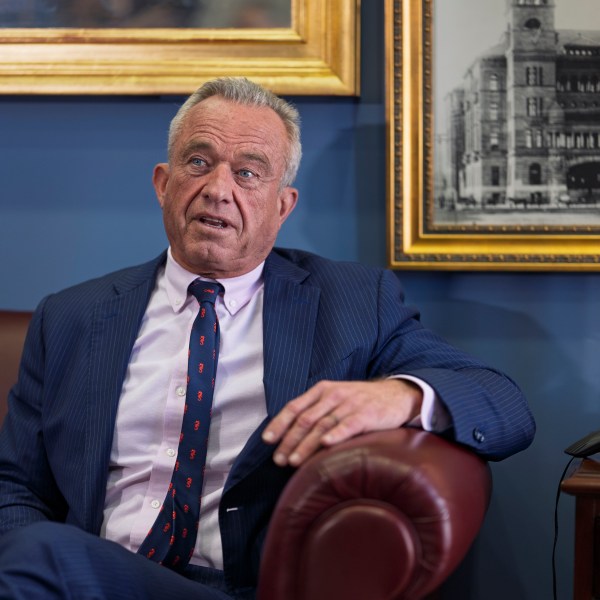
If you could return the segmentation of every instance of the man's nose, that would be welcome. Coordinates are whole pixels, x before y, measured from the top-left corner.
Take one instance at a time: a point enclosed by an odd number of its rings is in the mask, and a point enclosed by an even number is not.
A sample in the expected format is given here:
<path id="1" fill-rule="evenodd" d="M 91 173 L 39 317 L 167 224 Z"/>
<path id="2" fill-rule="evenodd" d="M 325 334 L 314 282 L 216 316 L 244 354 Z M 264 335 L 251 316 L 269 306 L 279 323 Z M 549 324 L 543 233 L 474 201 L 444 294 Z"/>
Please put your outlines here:
<path id="1" fill-rule="evenodd" d="M 226 201 L 232 199 L 233 179 L 233 175 L 228 165 L 220 164 L 214 167 L 210 172 L 205 175 L 205 179 L 202 191 L 202 196 L 213 201 Z"/>

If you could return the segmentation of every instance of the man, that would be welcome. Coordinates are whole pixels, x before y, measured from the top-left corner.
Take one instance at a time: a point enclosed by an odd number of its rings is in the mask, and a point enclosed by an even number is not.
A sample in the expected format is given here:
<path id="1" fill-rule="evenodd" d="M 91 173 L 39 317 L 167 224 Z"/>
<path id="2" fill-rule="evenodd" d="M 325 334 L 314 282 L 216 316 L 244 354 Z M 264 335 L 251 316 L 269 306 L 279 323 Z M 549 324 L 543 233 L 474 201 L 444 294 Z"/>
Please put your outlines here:
<path id="1" fill-rule="evenodd" d="M 5 532 L 0 549 L 0 598 L 196 598 L 204 600 L 253 597 L 262 543 L 273 506 L 294 469 L 323 446 L 333 445 L 364 432 L 412 425 L 445 434 L 489 459 L 499 459 L 525 448 L 534 436 L 534 423 L 520 391 L 511 380 L 452 347 L 420 325 L 417 312 L 403 305 L 400 283 L 392 272 L 348 263 L 337 263 L 300 251 L 273 249 L 278 230 L 297 204 L 298 192 L 292 186 L 301 156 L 298 116 L 293 107 L 248 80 L 235 78 L 210 81 L 192 95 L 173 119 L 169 134 L 168 163 L 155 166 L 153 180 L 170 245 L 168 251 L 151 262 L 87 282 L 43 299 L 34 316 L 25 346 L 19 380 L 10 395 L 9 413 L 0 437 L 0 531 Z M 183 447 L 205 427 L 211 431 L 203 446 Z M 200 298 L 199 288 L 212 296 L 209 301 Z M 191 490 L 201 482 L 196 500 Z"/>

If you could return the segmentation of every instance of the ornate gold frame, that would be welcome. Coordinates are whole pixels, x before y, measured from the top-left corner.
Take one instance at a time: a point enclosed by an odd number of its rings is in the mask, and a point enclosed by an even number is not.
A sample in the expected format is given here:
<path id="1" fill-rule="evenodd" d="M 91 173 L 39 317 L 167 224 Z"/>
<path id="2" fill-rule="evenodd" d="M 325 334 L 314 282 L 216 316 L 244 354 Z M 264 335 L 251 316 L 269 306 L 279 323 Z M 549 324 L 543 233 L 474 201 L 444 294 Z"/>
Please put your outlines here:
<path id="1" fill-rule="evenodd" d="M 388 191 L 388 258 L 391 268 L 454 270 L 540 270 L 591 271 L 600 270 L 600 232 L 598 227 L 572 226 L 531 226 L 458 228 L 450 232 L 424 227 L 433 201 L 433 149 L 432 68 L 433 62 L 432 33 L 433 0 L 386 0 L 386 91 Z"/>
<path id="2" fill-rule="evenodd" d="M 359 22 L 360 0 L 292 0 L 292 28 L 265 29 L 0 29 L 0 94 L 189 94 L 206 80 L 216 76 L 245 75 L 280 94 L 295 95 L 304 94 L 355 95 L 359 93 Z"/>

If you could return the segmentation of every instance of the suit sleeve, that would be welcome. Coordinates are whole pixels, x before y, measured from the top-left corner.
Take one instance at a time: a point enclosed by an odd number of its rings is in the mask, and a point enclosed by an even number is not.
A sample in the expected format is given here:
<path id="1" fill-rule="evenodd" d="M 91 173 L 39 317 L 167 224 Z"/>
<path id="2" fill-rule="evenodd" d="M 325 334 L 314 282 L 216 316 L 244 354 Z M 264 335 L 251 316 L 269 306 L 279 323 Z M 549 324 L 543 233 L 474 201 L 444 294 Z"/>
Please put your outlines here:
<path id="1" fill-rule="evenodd" d="M 372 367 L 372 376 L 378 376 L 403 374 L 417 377 L 430 385 L 450 414 L 453 426 L 448 434 L 456 441 L 470 447 L 485 459 L 500 460 L 529 446 L 535 433 L 535 423 L 526 401 L 519 387 L 506 375 L 454 347 L 437 335 L 422 326 L 417 311 L 411 312 L 403 303 L 403 293 L 397 277 L 389 271 L 383 271 L 379 283 L 377 309 L 378 335 Z"/>
<path id="2" fill-rule="evenodd" d="M 9 394 L 9 411 L 0 433 L 0 533 L 41 520 L 64 520 L 65 503 L 56 485 L 46 456 L 42 423 L 42 402 L 44 395 L 44 375 L 45 353 L 42 331 L 43 302 L 32 318 L 26 340 L 17 383 Z"/>

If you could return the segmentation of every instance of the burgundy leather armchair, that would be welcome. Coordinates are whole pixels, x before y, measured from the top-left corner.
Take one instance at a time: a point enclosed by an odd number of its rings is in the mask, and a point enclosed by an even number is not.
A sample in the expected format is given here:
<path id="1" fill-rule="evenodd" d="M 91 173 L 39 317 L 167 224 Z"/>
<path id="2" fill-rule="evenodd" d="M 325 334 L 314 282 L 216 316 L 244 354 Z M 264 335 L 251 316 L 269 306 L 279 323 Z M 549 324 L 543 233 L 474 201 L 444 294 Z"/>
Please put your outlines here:
<path id="1" fill-rule="evenodd" d="M 414 429 L 403 428 L 360 436 L 330 449 L 322 450 L 298 470 L 285 489 L 273 514 L 265 544 L 259 579 L 258 600 L 418 600 L 434 593 L 463 558 L 482 524 L 491 492 L 491 475 L 487 464 L 470 452 L 435 435 Z M 0 423 L 5 414 L 8 390 L 15 381 L 24 338 L 31 313 L 0 310 Z"/>

